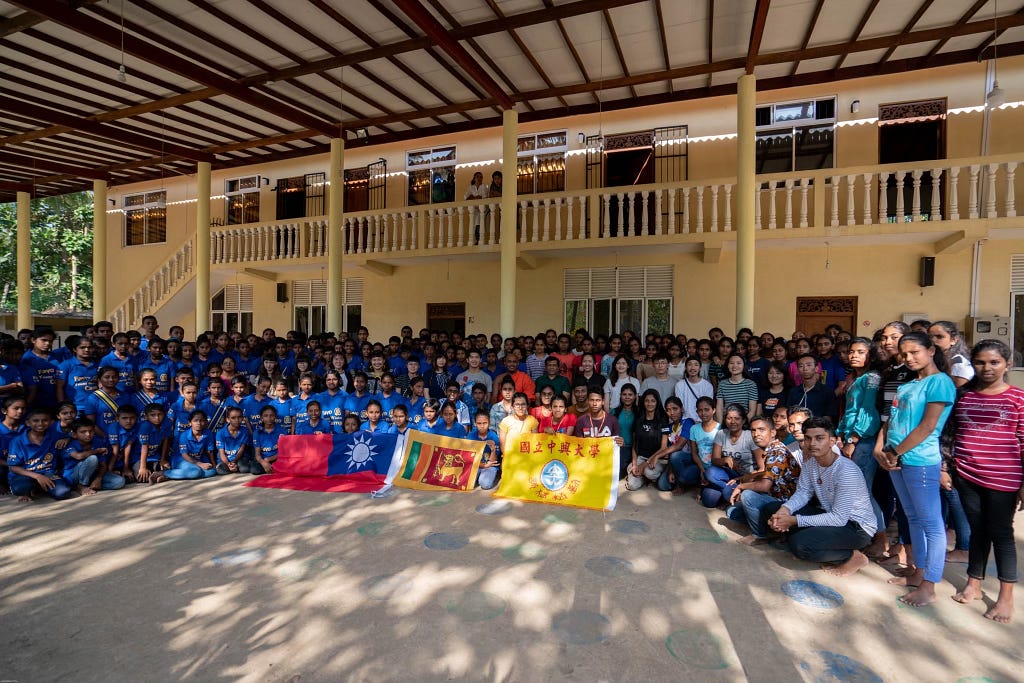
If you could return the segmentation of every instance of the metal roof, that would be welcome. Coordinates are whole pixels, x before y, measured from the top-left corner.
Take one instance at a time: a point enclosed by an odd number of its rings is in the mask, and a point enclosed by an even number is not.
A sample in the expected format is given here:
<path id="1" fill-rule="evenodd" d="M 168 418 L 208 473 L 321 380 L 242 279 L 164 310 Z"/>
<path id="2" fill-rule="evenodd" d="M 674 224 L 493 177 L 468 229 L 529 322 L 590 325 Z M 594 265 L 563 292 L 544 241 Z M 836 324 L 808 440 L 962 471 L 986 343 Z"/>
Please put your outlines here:
<path id="1" fill-rule="evenodd" d="M 1024 53 L 1024 1 L 951 0 L 600 0 L 0 0 L 0 200 L 21 188 L 45 196 L 89 188 L 94 177 L 120 184 L 192 170 L 197 159 L 221 168 L 328 151 L 329 138 L 365 129 L 371 144 L 500 125 L 502 107 L 514 106 L 525 121 L 734 93 L 739 75 L 755 72 L 759 89 L 773 89 L 989 59 L 997 36 L 999 56 Z"/>

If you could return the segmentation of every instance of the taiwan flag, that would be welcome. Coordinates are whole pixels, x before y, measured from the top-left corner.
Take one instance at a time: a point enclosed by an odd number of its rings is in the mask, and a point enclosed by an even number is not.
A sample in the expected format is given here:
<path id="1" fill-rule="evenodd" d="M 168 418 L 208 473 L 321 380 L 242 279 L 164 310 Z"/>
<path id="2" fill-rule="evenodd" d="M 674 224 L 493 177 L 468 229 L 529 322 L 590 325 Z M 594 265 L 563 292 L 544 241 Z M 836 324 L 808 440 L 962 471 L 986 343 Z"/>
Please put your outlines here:
<path id="1" fill-rule="evenodd" d="M 309 491 L 370 493 L 382 486 L 393 460 L 397 437 L 393 434 L 383 434 L 362 431 L 349 434 L 290 435 L 279 439 L 279 455 L 272 474 L 257 476 L 245 486 Z"/>

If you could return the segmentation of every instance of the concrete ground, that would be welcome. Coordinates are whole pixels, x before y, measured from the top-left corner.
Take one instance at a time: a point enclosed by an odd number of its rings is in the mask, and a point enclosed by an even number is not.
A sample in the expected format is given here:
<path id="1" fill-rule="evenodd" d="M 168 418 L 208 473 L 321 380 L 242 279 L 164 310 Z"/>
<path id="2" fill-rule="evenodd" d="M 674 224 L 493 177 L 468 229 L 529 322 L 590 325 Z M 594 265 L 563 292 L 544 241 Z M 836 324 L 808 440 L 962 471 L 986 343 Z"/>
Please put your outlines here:
<path id="1" fill-rule="evenodd" d="M 443 494 L 401 490 L 390 498 L 243 488 L 246 475 L 128 489 L 60 503 L 0 501 L 0 681 L 266 681 L 669 681 L 946 682 L 1019 681 L 1024 679 L 1024 611 L 1008 627 L 985 620 L 981 601 L 965 607 L 950 600 L 966 565 L 949 565 L 937 605 L 916 609 L 901 606 L 884 570 L 876 565 L 849 579 L 836 578 L 771 546 L 747 548 L 732 542 L 740 536 L 692 499 L 652 491 L 622 492 L 617 510 L 607 513 L 496 500 L 483 493 Z M 998 584 L 985 581 L 986 601 L 994 598 Z"/>

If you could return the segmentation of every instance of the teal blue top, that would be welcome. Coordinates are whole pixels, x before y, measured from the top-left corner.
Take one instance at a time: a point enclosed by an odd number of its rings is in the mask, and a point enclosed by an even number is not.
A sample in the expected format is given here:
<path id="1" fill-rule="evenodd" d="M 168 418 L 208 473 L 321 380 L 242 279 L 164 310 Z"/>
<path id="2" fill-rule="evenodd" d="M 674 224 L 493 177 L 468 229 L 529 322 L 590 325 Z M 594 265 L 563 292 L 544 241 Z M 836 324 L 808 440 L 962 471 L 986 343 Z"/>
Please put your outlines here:
<path id="1" fill-rule="evenodd" d="M 880 385 L 880 375 L 870 370 L 858 378 L 849 388 L 846 394 L 846 407 L 837 429 L 838 434 L 845 438 L 855 435 L 863 439 L 876 436 L 880 429 L 881 423 L 876 404 L 877 396 Z"/>
<path id="2" fill-rule="evenodd" d="M 942 413 L 933 430 L 919 445 L 903 454 L 902 465 L 919 467 L 936 465 L 941 462 L 939 436 L 952 409 L 956 396 L 955 386 L 951 378 L 944 373 L 938 372 L 922 379 L 916 379 L 900 386 L 893 402 L 888 425 L 886 444 L 895 447 L 905 439 L 910 432 L 920 424 L 923 419 L 926 408 L 929 403 L 940 403 L 944 405 Z"/>

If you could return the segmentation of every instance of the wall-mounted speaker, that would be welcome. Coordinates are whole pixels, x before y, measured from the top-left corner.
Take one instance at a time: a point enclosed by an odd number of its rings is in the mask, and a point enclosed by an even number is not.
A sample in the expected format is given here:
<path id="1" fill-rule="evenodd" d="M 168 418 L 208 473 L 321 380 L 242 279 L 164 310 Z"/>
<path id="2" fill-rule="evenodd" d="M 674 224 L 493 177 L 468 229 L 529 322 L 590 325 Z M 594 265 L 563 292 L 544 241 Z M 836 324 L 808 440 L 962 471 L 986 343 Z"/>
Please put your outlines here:
<path id="1" fill-rule="evenodd" d="M 935 285 L 935 257 L 921 257 L 920 262 L 920 266 L 919 285 L 922 287 L 927 287 Z"/>
<path id="2" fill-rule="evenodd" d="M 276 283 L 277 291 L 276 298 L 277 302 L 282 303 L 288 302 L 287 283 Z"/>

